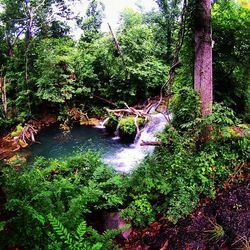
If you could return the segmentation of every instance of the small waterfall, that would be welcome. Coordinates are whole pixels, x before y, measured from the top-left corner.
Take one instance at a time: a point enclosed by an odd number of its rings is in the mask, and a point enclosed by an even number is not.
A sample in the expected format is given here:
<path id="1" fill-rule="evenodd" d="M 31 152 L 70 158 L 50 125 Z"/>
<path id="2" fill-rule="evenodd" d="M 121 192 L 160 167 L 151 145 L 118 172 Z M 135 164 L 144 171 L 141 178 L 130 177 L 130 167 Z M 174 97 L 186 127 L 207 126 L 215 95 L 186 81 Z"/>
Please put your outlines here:
<path id="1" fill-rule="evenodd" d="M 139 162 L 143 160 L 145 156 L 153 152 L 155 146 L 141 146 L 140 144 L 144 141 L 156 141 L 155 133 L 162 132 L 166 125 L 169 120 L 171 120 L 171 114 L 165 115 L 158 113 L 151 115 L 151 119 L 145 126 L 133 144 L 128 148 L 123 149 L 116 154 L 111 157 L 104 159 L 105 162 L 114 166 L 117 171 L 127 173 L 131 171 Z"/>
<path id="2" fill-rule="evenodd" d="M 106 118 L 105 120 L 99 122 L 99 124 L 95 126 L 95 128 L 104 129 L 105 129 L 105 125 L 109 119 L 110 118 Z"/>

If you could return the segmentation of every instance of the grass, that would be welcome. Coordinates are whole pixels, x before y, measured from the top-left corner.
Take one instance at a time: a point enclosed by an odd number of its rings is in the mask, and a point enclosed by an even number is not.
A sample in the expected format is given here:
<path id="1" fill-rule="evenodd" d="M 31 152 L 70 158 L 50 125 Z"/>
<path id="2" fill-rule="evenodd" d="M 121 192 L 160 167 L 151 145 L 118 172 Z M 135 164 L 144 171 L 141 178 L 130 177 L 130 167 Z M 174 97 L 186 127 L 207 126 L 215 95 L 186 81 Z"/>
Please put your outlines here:
<path id="1" fill-rule="evenodd" d="M 225 233 L 225 232 L 222 226 L 217 223 L 218 222 L 213 222 L 211 219 L 210 222 L 212 224 L 212 228 L 208 230 L 205 231 L 206 237 L 208 240 L 209 241 L 213 241 L 217 242 L 222 238 L 224 237 Z"/>

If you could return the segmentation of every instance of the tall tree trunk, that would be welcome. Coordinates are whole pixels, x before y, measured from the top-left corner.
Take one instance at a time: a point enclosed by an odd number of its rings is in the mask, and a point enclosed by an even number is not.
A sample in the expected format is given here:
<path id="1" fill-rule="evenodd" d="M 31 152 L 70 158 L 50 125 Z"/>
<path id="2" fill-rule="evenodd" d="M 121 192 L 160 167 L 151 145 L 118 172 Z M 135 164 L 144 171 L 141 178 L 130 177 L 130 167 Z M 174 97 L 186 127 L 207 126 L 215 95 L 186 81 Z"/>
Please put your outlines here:
<path id="1" fill-rule="evenodd" d="M 212 113 L 213 92 L 212 77 L 212 43 L 211 20 L 211 0 L 196 0 L 195 21 L 195 49 L 194 82 L 194 86 L 195 90 L 199 93 L 201 100 L 201 108 L 202 116 L 206 116 Z"/>

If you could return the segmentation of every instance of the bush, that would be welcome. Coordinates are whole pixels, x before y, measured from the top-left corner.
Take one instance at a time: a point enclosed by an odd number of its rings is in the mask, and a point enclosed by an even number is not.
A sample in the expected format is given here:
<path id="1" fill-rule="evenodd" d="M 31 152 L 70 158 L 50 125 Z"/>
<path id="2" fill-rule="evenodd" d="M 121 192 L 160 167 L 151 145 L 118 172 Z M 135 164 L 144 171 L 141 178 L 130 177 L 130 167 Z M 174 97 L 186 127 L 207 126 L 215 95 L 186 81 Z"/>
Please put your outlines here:
<path id="1" fill-rule="evenodd" d="M 118 174 L 115 174 L 113 170 L 101 162 L 99 155 L 92 152 L 88 152 L 84 154 L 78 154 L 67 159 L 63 160 L 46 160 L 43 158 L 38 158 L 33 165 L 33 167 L 25 166 L 19 170 L 13 167 L 8 166 L 3 169 L 3 175 L 1 178 L 6 196 L 7 200 L 5 207 L 6 212 L 10 213 L 10 218 L 7 222 L 11 226 L 10 232 L 2 231 L 0 239 L 1 246 L 6 247 L 17 245 L 27 249 L 36 249 L 40 248 L 45 249 L 52 244 L 50 234 L 52 233 L 47 216 L 50 213 L 71 232 L 75 230 L 81 221 L 85 219 L 87 215 L 98 210 L 115 209 L 119 208 L 123 203 L 125 195 L 125 187 L 124 189 L 125 178 Z"/>
<path id="2" fill-rule="evenodd" d="M 9 118 L 5 118 L 0 116 L 0 135 L 7 131 L 13 126 L 15 125 L 16 121 L 15 119 Z"/>
<path id="3" fill-rule="evenodd" d="M 110 113 L 108 115 L 109 120 L 108 118 L 108 120 L 105 124 L 105 127 L 108 133 L 112 134 L 116 131 L 118 124 L 118 119 L 114 114 Z"/>

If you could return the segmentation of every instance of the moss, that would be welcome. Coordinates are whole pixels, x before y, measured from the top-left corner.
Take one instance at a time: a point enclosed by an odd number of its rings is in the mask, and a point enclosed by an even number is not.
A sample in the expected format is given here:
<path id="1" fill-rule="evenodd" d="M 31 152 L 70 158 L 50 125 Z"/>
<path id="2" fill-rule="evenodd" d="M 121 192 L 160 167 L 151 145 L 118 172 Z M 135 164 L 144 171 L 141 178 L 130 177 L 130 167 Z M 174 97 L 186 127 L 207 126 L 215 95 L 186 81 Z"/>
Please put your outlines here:
<path id="1" fill-rule="evenodd" d="M 15 131 L 12 132 L 11 135 L 13 137 L 17 136 L 21 134 L 23 128 L 21 124 L 19 124 L 18 126 L 17 124 Z"/>

